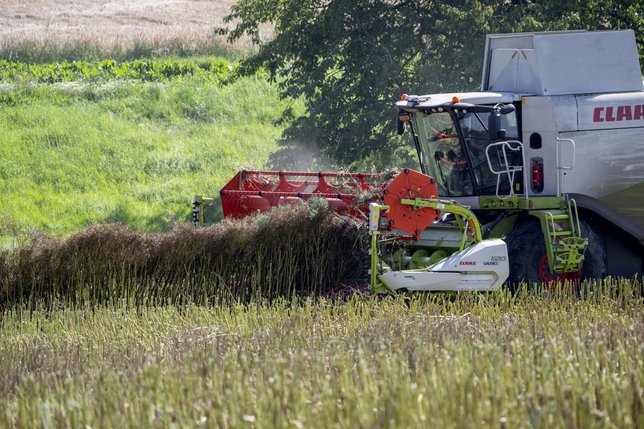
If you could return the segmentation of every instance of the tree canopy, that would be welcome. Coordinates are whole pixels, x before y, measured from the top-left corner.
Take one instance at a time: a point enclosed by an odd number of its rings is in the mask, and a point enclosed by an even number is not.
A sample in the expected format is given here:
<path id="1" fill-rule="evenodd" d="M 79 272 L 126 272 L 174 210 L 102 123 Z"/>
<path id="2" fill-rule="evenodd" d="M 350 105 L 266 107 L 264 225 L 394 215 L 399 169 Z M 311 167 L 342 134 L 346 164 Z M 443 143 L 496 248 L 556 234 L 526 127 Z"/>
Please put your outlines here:
<path id="1" fill-rule="evenodd" d="M 641 59 L 643 55 L 644 0 L 474 0 L 239 0 L 225 21 L 236 23 L 228 34 L 231 41 L 247 35 L 258 48 L 257 52 L 244 62 L 244 70 L 252 72 L 265 67 L 284 97 L 302 97 L 306 107 L 305 116 L 289 118 L 291 112 L 285 111 L 285 119 L 293 119 L 280 141 L 283 148 L 272 159 L 279 167 L 294 166 L 302 156 L 310 166 L 312 160 L 330 159 L 335 165 L 377 169 L 414 163 L 415 158 L 410 145 L 395 134 L 393 102 L 403 93 L 431 93 L 451 91 L 474 90 L 479 86 L 485 34 L 492 33 L 578 29 L 594 30 L 631 28 L 636 32 Z M 267 24 L 273 25 L 274 35 L 268 42 L 261 39 L 259 30 Z"/>

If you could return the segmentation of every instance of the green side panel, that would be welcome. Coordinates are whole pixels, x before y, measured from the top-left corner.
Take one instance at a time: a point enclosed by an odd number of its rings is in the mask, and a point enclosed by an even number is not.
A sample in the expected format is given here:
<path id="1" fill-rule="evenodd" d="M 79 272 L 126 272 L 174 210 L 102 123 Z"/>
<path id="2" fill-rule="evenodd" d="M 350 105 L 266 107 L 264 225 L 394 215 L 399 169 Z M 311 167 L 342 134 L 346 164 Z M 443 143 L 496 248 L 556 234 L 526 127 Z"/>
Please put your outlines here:
<path id="1" fill-rule="evenodd" d="M 221 204 L 219 204 L 219 200 L 200 195 L 196 195 L 193 199 L 192 207 L 193 211 L 192 219 L 196 226 L 204 226 L 216 223 L 222 218 L 221 208 Z"/>
<path id="2" fill-rule="evenodd" d="M 514 214 L 506 217 L 494 226 L 490 232 L 487 238 L 501 238 L 510 235 L 514 229 L 519 216 L 518 212 Z"/>
<path id="3" fill-rule="evenodd" d="M 550 196 L 542 197 L 533 197 L 527 198 L 514 195 L 506 199 L 501 199 L 495 196 L 479 196 L 479 207 L 484 210 L 530 210 L 553 209 L 565 209 L 565 201 L 563 198 Z"/>

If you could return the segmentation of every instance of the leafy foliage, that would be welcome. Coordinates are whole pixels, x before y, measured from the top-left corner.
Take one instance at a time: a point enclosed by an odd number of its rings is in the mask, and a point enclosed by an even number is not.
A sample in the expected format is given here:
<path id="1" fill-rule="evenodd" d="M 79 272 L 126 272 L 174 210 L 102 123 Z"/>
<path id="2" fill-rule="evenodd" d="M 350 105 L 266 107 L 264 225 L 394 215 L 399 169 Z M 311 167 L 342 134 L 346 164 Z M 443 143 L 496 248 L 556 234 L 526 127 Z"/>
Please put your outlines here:
<path id="1" fill-rule="evenodd" d="M 209 58 L 201 61 L 189 59 L 178 60 L 174 59 L 139 59 L 131 61 L 118 62 L 110 59 L 98 61 L 65 61 L 49 64 L 32 64 L 16 61 L 0 60 L 0 81 L 8 82 L 25 81 L 43 83 L 54 83 L 83 81 L 90 82 L 100 82 L 114 80 L 162 81 L 182 77 L 194 77 L 204 81 L 225 83 L 231 79 L 238 65 L 229 63 L 225 58 Z"/>
<path id="2" fill-rule="evenodd" d="M 273 159 L 279 163 L 294 163 L 294 154 L 318 153 L 344 165 L 365 166 L 365 159 L 379 169 L 388 164 L 411 162 L 413 158 L 403 142 L 394 135 L 392 100 L 402 93 L 432 93 L 475 89 L 478 83 L 485 34 L 490 33 L 574 29 L 598 30 L 629 27 L 636 31 L 642 54 L 642 0 L 617 1 L 579 0 L 568 2 L 553 0 L 357 0 L 349 2 L 320 0 L 239 0 L 226 20 L 238 22 L 229 34 L 230 41 L 248 34 L 259 47 L 259 52 L 244 63 L 246 70 L 252 71 L 265 66 L 277 83 L 283 97 L 304 97 L 308 114 L 295 120 L 285 132 L 281 143 L 286 148 Z M 259 29 L 265 22 L 274 25 L 275 37 L 267 42 L 261 41 Z"/>

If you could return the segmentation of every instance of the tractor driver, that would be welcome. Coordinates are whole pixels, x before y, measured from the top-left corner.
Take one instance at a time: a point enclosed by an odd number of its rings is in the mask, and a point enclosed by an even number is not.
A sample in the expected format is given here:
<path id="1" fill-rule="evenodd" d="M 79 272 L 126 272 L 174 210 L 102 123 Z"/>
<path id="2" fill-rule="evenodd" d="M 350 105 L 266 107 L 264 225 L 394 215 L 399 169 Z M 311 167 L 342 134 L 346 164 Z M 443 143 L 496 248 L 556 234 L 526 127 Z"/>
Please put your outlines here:
<path id="1" fill-rule="evenodd" d="M 450 116 L 446 114 L 434 114 L 435 120 L 434 125 L 437 125 L 439 129 L 431 128 L 432 136 L 430 140 L 434 141 L 434 158 L 445 179 L 445 183 L 449 196 L 459 196 L 471 194 L 473 190 L 468 170 L 469 168 L 467 160 L 463 153 L 458 135 Z M 442 121 L 438 120 L 440 117 Z"/>

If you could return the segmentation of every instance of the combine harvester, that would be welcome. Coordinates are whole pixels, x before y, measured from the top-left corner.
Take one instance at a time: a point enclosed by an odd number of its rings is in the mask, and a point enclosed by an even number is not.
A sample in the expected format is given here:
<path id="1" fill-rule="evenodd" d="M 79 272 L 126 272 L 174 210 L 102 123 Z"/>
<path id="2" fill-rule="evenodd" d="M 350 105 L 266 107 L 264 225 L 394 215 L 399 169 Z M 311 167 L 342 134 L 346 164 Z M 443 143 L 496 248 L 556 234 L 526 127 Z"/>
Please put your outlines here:
<path id="1" fill-rule="evenodd" d="M 333 210 L 368 221 L 371 235 L 371 288 L 377 292 L 397 290 L 490 290 L 499 288 L 506 280 L 537 282 L 599 278 L 609 275 L 631 277 L 644 273 L 644 90 L 633 31 L 525 33 L 489 35 L 486 40 L 481 92 L 404 96 L 397 104 L 399 133 L 409 130 L 419 156 L 420 172 L 406 169 L 392 178 L 384 174 L 240 171 L 220 192 L 224 216 L 238 218 L 316 197 L 326 199 Z M 193 207 L 195 224 L 205 224 L 204 210 L 214 199 L 196 196 Z"/>

